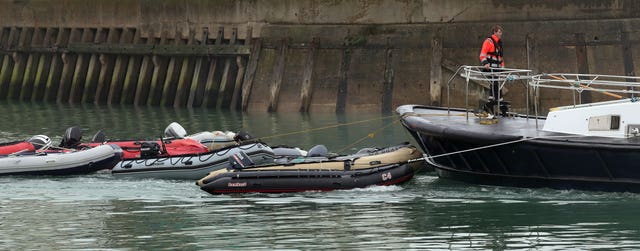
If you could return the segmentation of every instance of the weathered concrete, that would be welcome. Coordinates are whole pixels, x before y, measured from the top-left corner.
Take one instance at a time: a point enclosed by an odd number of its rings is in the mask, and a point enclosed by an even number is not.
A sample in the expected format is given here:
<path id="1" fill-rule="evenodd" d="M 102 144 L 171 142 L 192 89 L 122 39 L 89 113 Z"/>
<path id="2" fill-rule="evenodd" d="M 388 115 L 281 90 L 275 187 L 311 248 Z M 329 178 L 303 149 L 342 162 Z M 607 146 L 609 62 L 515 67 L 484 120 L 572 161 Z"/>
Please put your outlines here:
<path id="1" fill-rule="evenodd" d="M 0 90 L 0 99 L 15 98 L 26 100 L 56 100 L 60 102 L 82 102 L 214 107 L 263 111 L 388 111 L 401 104 L 411 103 L 464 106 L 463 80 L 454 77 L 452 83 L 447 82 L 460 65 L 477 65 L 479 47 L 492 24 L 499 23 L 505 27 L 505 57 L 508 68 L 530 68 L 535 72 L 581 72 L 635 76 L 638 68 L 640 33 L 633 28 L 640 25 L 640 2 L 628 0 L 571 0 L 567 1 L 481 0 L 476 1 L 452 0 L 293 1 L 218 0 L 162 1 L 141 0 L 127 1 L 95 1 L 64 0 L 55 2 L 39 1 L 3 2 L 0 11 L 3 21 L 0 31 Z M 543 90 L 542 109 L 572 98 L 571 94 Z M 510 86 L 507 96 L 515 106 L 526 107 L 525 86 Z M 484 85 L 471 85 L 474 98 L 482 95 Z M 603 100 L 607 98 L 600 94 L 583 95 L 582 99 Z"/>

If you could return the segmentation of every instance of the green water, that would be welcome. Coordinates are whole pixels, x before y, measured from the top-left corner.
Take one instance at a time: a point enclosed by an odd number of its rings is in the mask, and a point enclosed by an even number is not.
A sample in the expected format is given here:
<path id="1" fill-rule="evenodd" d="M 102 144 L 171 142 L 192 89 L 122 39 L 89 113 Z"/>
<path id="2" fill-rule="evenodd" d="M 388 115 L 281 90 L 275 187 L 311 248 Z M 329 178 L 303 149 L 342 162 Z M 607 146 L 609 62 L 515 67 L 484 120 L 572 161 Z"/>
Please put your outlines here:
<path id="1" fill-rule="evenodd" d="M 471 185 L 439 179 L 432 174 L 422 173 L 405 185 L 330 192 L 311 192 L 291 194 L 255 194 L 213 196 L 201 191 L 192 181 L 143 180 L 116 179 L 105 172 L 85 176 L 63 177 L 0 177 L 0 250 L 34 250 L 95 249 L 133 250 L 272 249 L 336 249 L 341 250 L 364 249 L 425 250 L 450 249 L 454 250 L 553 249 L 640 249 L 640 219 L 636 211 L 640 206 L 640 194 L 508 188 Z M 73 125 L 82 126 L 87 140 L 98 130 L 103 130 L 112 138 L 157 138 L 170 122 L 177 121 L 192 133 L 205 130 L 245 130 L 271 144 L 284 144 L 308 148 L 316 144 L 326 144 L 330 150 L 348 153 L 362 147 L 393 145 L 411 139 L 395 120 L 378 114 L 321 114 L 301 115 L 297 113 L 259 114 L 234 113 L 203 109 L 149 108 L 28 104 L 0 103 L 0 138 L 5 141 L 27 138 L 35 134 L 47 134 L 57 143 L 66 128 Z M 333 127 L 338 124 L 349 126 Z"/>

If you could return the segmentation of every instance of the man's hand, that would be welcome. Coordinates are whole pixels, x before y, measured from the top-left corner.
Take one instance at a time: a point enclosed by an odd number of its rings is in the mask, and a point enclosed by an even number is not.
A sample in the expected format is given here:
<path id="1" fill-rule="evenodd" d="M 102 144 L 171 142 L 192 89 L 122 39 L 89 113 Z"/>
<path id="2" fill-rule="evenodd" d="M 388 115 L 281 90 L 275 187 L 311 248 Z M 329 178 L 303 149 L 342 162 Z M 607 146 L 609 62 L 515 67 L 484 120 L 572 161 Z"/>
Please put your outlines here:
<path id="1" fill-rule="evenodd" d="M 490 68 L 490 64 L 485 64 L 484 67 L 485 69 L 489 69 Z"/>

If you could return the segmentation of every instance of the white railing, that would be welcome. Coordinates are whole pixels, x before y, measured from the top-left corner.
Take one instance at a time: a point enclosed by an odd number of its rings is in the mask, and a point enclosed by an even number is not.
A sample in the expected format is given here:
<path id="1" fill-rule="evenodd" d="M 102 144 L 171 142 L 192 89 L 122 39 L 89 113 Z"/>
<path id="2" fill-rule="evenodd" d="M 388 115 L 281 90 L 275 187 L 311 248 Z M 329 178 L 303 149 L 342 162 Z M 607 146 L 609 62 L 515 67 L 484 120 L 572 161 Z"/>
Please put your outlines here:
<path id="1" fill-rule="evenodd" d="M 517 83 L 523 83 L 526 87 L 526 115 L 529 116 L 529 99 L 531 90 L 533 88 L 535 117 L 538 118 L 539 98 L 539 88 L 548 88 L 570 90 L 574 91 L 573 95 L 574 101 L 573 107 L 579 106 L 583 103 L 580 97 L 580 93 L 587 91 L 598 92 L 616 99 L 622 99 L 632 97 L 634 100 L 636 95 L 640 96 L 640 77 L 611 75 L 587 74 L 548 73 L 533 75 L 531 70 L 525 69 L 497 68 L 491 68 L 487 69 L 481 66 L 470 66 L 462 65 L 448 81 L 447 86 L 448 107 L 450 108 L 450 85 L 453 79 L 459 72 L 461 77 L 466 80 L 465 99 L 465 109 L 469 110 L 469 84 L 470 80 L 488 83 L 494 82 L 498 82 L 500 91 L 506 84 Z"/>
<path id="2" fill-rule="evenodd" d="M 527 88 L 526 96 L 527 116 L 529 113 L 529 86 L 528 82 L 532 79 L 531 70 L 525 69 L 499 68 L 485 68 L 482 66 L 470 66 L 464 65 L 459 67 L 455 74 L 449 80 L 447 84 L 447 100 L 449 109 L 450 107 L 450 84 L 458 72 L 460 72 L 460 76 L 466 80 L 465 95 L 465 109 L 469 110 L 469 82 L 472 80 L 476 81 L 487 82 L 489 85 L 493 82 L 498 82 L 501 91 L 507 83 L 514 83 L 518 82 L 523 84 Z M 500 97 L 495 97 L 498 102 L 498 106 L 500 106 Z M 469 115 L 467 111 L 467 120 Z"/>

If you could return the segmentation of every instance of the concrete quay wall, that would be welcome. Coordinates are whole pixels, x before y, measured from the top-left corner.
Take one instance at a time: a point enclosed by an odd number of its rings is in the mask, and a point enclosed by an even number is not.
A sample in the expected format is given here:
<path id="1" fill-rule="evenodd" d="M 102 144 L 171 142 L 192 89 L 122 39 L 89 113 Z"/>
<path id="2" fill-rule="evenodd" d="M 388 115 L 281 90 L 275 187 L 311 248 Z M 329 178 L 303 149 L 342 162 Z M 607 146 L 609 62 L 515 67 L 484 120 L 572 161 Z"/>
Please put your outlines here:
<path id="1" fill-rule="evenodd" d="M 584 1 L 497 1 L 427 0 L 417 1 L 395 0 L 359 1 L 260 1 L 256 0 L 222 1 L 82 1 L 76 0 L 46 1 L 0 1 L 0 99 L 37 100 L 77 103 L 81 102 L 202 107 L 203 106 L 256 111 L 392 111 L 397 105 L 409 103 L 464 106 L 465 82 L 457 77 L 447 86 L 448 81 L 460 65 L 476 65 L 479 48 L 492 24 L 501 24 L 505 30 L 504 42 L 507 67 L 532 69 L 536 73 L 558 72 L 627 75 L 636 75 L 638 62 L 640 34 L 638 30 L 640 3 L 633 1 L 588 0 Z M 571 101 L 571 93 L 542 92 L 541 107 L 548 108 Z M 522 85 L 513 85 L 507 94 L 514 107 L 524 107 L 526 88 Z M 473 106 L 487 84 L 471 83 Z M 582 98 L 597 100 L 607 98 L 599 94 L 589 94 Z"/>

